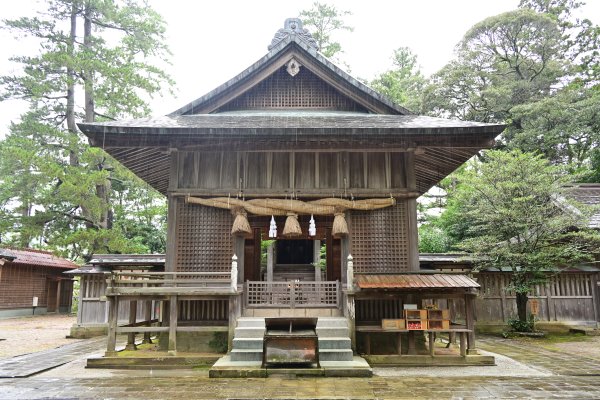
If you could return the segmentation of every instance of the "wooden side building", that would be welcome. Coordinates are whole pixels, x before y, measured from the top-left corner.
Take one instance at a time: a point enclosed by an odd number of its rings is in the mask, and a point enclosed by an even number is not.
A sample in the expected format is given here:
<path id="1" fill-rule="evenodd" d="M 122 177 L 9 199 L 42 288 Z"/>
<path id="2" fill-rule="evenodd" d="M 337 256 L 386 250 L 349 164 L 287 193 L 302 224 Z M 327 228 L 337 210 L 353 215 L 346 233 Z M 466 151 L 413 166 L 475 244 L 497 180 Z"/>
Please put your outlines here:
<path id="1" fill-rule="evenodd" d="M 102 148 L 168 198 L 168 232 L 165 272 L 111 274 L 107 295 L 110 301 L 109 354 L 114 352 L 115 334 L 154 331 L 169 337 L 165 345 L 174 355 L 186 336 L 221 330 L 229 333 L 231 359 L 261 357 L 261 351 L 241 351 L 243 324 L 275 317 L 314 318 L 320 343 L 325 346 L 328 324 L 341 319 L 352 347 L 344 350 L 344 358 L 381 327 L 383 319 L 403 319 L 405 303 L 421 309 L 440 298 L 450 296 L 463 301 L 462 324 L 472 351 L 474 347 L 472 300 L 478 284 L 462 274 L 451 277 L 432 274 L 425 278 L 419 274 L 416 198 L 479 151 L 490 147 L 504 126 L 451 120 L 414 115 L 347 74 L 318 52 L 314 40 L 297 19 L 288 19 L 272 40 L 267 54 L 234 78 L 165 117 L 78 124 L 94 146 Z M 118 302 L 131 300 L 131 316 L 137 313 L 135 302 L 153 300 L 162 303 L 161 326 L 144 327 L 132 316 L 127 327 L 117 326 Z M 265 261 L 261 249 L 266 240 L 271 240 Z M 414 349 L 414 335 L 409 333 L 409 352 Z M 323 347 L 321 357 L 338 357 L 327 352 Z M 408 329 L 397 329 L 399 339 Z"/>
<path id="2" fill-rule="evenodd" d="M 36 314 L 44 314 L 53 312 L 70 313 L 72 304 L 73 282 L 69 276 L 63 274 L 66 270 L 74 269 L 77 265 L 65 259 L 54 256 L 51 252 L 29 249 L 16 249 L 0 248 L 0 317 L 7 317 Z"/>

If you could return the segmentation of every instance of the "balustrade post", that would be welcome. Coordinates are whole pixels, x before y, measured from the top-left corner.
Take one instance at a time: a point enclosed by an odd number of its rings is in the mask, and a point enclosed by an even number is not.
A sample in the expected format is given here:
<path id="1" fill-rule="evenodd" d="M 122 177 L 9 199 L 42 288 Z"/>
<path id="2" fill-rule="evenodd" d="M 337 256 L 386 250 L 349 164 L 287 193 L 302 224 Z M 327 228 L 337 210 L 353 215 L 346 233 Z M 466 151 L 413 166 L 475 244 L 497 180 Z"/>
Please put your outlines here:
<path id="1" fill-rule="evenodd" d="M 349 254 L 347 258 L 347 275 L 346 273 L 347 280 L 346 285 L 347 283 L 347 289 L 349 290 L 353 290 L 354 282 L 353 260 L 353 258 L 351 254 Z"/>
<path id="2" fill-rule="evenodd" d="M 238 259 L 236 254 L 235 253 L 232 257 L 231 272 L 231 288 L 233 292 L 237 292 L 238 269 L 237 261 Z"/>

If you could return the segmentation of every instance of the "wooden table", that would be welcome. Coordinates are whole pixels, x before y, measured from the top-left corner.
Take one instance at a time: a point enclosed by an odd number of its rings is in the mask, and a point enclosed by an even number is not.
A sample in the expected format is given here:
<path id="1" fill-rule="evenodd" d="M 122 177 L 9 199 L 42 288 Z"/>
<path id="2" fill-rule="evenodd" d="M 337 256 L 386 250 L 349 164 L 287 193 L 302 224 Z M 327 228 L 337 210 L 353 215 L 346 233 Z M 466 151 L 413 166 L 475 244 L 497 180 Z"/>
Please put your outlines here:
<path id="1" fill-rule="evenodd" d="M 451 329 L 408 330 L 406 329 L 384 329 L 380 326 L 372 325 L 374 326 L 356 326 L 356 332 L 364 332 L 366 337 L 365 348 L 366 354 L 370 356 L 371 346 L 371 342 L 370 333 L 395 333 L 397 336 L 396 346 L 398 355 L 401 355 L 401 336 L 403 333 L 407 333 L 409 337 L 409 345 L 408 354 L 414 354 L 415 350 L 414 345 L 414 332 L 424 332 L 428 334 L 429 346 L 429 352 L 432 357 L 435 356 L 435 349 L 433 345 L 434 341 L 434 335 L 437 333 L 459 334 L 460 342 L 460 355 L 464 357 L 467 351 L 467 334 L 473 331 L 470 329 L 457 328 Z"/>

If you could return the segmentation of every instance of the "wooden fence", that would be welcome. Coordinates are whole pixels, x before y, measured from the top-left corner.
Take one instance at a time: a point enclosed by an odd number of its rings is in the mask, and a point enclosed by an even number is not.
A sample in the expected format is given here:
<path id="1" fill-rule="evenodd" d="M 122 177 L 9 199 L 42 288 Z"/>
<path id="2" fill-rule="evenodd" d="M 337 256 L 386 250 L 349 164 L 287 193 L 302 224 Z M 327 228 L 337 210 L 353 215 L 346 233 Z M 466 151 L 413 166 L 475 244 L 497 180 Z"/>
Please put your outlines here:
<path id="1" fill-rule="evenodd" d="M 339 307 L 340 301 L 340 287 L 338 281 L 324 281 L 318 282 L 312 281 L 265 282 L 252 281 L 247 281 L 245 285 L 245 303 L 248 308 L 280 308 L 325 307 Z"/>
<path id="2" fill-rule="evenodd" d="M 599 320 L 598 315 L 598 280 L 599 274 L 595 272 L 563 272 L 552 277 L 548 283 L 543 285 L 537 285 L 528 298 L 538 300 L 539 310 L 537 318 L 540 321 L 560 321 L 578 323 L 594 323 Z M 493 272 L 484 272 L 476 275 L 477 281 L 481 286 L 478 297 L 475 303 L 477 322 L 505 322 L 509 319 L 515 317 L 517 313 L 516 308 L 515 293 L 505 290 L 509 283 L 510 277 L 509 273 Z"/>

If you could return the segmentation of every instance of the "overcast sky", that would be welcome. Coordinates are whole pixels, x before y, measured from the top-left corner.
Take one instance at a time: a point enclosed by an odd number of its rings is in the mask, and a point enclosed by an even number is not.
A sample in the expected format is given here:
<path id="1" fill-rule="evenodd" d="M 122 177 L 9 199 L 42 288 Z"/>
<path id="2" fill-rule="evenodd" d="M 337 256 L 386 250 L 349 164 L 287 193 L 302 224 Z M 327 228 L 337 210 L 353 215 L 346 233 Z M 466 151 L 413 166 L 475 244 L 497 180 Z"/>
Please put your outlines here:
<path id="1" fill-rule="evenodd" d="M 239 73 L 264 55 L 276 31 L 282 27 L 285 19 L 298 16 L 300 10 L 310 8 L 313 0 L 286 1 L 282 0 L 215 0 L 211 1 L 149 0 L 151 6 L 163 16 L 167 23 L 168 42 L 173 54 L 169 71 L 177 83 L 176 95 L 153 99 L 152 104 L 153 115 L 164 115 L 199 97 Z M 347 24 L 354 27 L 354 32 L 341 34 L 338 38 L 344 50 L 343 60 L 350 66 L 352 75 L 369 80 L 390 67 L 392 51 L 401 46 L 410 47 L 418 56 L 423 72 L 427 75 L 434 73 L 452 58 L 454 47 L 468 29 L 476 23 L 487 17 L 517 8 L 518 0 L 424 0 L 415 1 L 362 0 L 330 0 L 337 8 L 351 11 L 353 15 L 346 18 Z M 10 56 L 33 50 L 27 41 L 17 40 L 6 32 L 0 32 L 0 74 L 5 75 L 15 71 L 18 66 L 7 62 Z M 3 2 L 1 18 L 12 18 L 31 14 L 32 10 L 42 8 L 43 0 L 21 0 L 17 2 Z M 18 101 L 0 102 L 0 138 L 5 135 L 9 121 L 17 118 L 24 108 Z M 600 23 L 600 0 L 588 0 L 582 14 L 596 23 Z"/>

